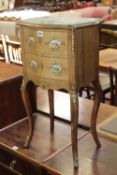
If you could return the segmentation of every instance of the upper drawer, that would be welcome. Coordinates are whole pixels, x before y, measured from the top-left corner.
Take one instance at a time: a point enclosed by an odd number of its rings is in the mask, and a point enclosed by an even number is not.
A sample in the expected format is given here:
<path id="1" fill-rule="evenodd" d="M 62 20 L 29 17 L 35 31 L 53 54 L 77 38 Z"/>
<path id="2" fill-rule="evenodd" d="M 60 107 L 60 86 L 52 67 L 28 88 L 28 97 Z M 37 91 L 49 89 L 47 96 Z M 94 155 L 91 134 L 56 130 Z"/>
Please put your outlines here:
<path id="1" fill-rule="evenodd" d="M 43 29 L 35 30 L 27 28 L 24 28 L 23 33 L 23 46 L 25 50 L 25 52 L 37 54 L 46 57 L 53 57 L 64 58 L 68 58 L 68 56 L 70 49 L 70 45 L 69 47 L 68 43 L 71 43 L 67 41 L 70 40 L 70 33 L 65 30 L 61 30 Z"/>

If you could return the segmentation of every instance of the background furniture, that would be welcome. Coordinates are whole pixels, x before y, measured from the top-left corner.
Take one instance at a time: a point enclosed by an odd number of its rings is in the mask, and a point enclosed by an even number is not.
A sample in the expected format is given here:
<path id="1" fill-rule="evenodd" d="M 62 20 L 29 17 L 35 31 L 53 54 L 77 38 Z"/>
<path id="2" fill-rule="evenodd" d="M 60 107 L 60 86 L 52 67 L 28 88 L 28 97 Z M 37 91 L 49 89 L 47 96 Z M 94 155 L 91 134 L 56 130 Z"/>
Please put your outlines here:
<path id="1" fill-rule="evenodd" d="M 21 54 L 21 45 L 19 39 L 19 37 L 17 37 L 9 35 L 1 35 L 1 57 L 0 59 L 5 61 L 7 63 L 15 63 L 21 65 L 22 65 Z"/>
<path id="2" fill-rule="evenodd" d="M 106 22 L 102 23 L 101 28 L 101 42 L 102 46 L 106 47 L 110 47 L 115 48 L 113 47 L 117 48 L 117 19 L 112 19 L 114 20 L 104 21 Z"/>
<path id="3" fill-rule="evenodd" d="M 109 74 L 108 72 L 104 72 L 100 71 L 99 74 L 99 79 L 101 86 L 101 93 L 100 100 L 102 103 L 106 103 L 105 102 L 107 99 L 106 95 L 110 92 L 110 81 Z M 86 95 L 85 96 L 86 98 L 91 99 L 95 99 L 95 86 L 94 88 L 93 84 L 89 84 L 87 87 L 83 88 L 81 88 L 79 94 L 80 96 L 84 96 L 84 91 Z M 108 100 L 110 100 L 109 97 Z"/>
<path id="4" fill-rule="evenodd" d="M 4 53 L 3 45 L 1 37 L 0 38 L 0 60 L 5 60 Z"/>
<path id="5" fill-rule="evenodd" d="M 100 70 L 104 71 L 109 72 L 109 67 L 117 65 L 117 49 L 109 48 L 102 50 L 99 52 L 99 59 L 100 57 L 99 62 L 99 66 Z"/>
<path id="6" fill-rule="evenodd" d="M 117 66 L 115 65 L 114 67 L 114 64 L 112 68 L 112 65 L 109 69 L 110 74 L 110 78 L 111 92 L 111 104 L 117 106 Z"/>
<path id="7" fill-rule="evenodd" d="M 0 71 L 1 69 L 0 78 L 0 129 L 10 124 L 19 120 L 20 119 L 25 117 L 26 115 L 26 113 L 22 102 L 20 88 L 22 80 L 22 67 L 14 65 L 10 65 L 3 62 L 0 62 Z"/>
<path id="8" fill-rule="evenodd" d="M 21 52 L 21 46 L 20 41 L 18 37 L 14 37 L 6 35 L 3 37 L 5 38 L 5 42 L 7 49 L 8 56 L 9 60 L 9 63 L 15 63 L 21 65 L 22 65 Z"/>
<path id="9" fill-rule="evenodd" d="M 15 9 L 16 7 L 20 7 L 25 5 L 26 0 L 15 0 L 15 6 L 14 4 Z"/>
<path id="10" fill-rule="evenodd" d="M 5 36 L 3 35 L 0 36 L 1 40 L 2 47 L 1 50 L 2 48 L 1 52 L 2 50 L 2 55 L 1 59 L 5 61 L 6 63 L 10 63 L 8 52 L 7 46 L 6 43 Z"/>

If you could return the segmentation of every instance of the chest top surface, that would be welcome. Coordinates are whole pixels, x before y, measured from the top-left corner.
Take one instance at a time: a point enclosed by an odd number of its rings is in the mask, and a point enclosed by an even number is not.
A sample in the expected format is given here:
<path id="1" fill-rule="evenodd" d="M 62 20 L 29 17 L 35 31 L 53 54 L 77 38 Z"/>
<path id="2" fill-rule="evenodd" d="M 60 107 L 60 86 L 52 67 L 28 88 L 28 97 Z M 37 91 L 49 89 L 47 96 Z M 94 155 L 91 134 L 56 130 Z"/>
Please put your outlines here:
<path id="1" fill-rule="evenodd" d="M 55 26 L 59 28 L 64 27 L 70 28 L 73 27 L 81 27 L 85 26 L 94 25 L 98 24 L 100 21 L 99 19 L 95 18 L 83 18 L 76 16 L 58 16 L 50 15 L 52 16 L 48 16 L 39 18 L 32 18 L 25 20 L 20 21 L 19 24 L 21 25 L 38 26 L 43 27 L 41 26 L 45 27 L 46 26 L 51 27 L 55 27 Z"/>

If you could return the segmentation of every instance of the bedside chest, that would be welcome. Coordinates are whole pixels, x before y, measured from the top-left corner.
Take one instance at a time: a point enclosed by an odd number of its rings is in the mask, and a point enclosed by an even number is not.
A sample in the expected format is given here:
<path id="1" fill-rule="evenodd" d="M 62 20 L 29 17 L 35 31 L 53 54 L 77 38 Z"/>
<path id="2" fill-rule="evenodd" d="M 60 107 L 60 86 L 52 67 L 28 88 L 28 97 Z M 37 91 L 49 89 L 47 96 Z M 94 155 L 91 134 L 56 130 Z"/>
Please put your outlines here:
<path id="1" fill-rule="evenodd" d="M 44 89 L 48 89 L 49 94 L 51 126 L 51 133 L 55 132 L 54 131 L 54 113 L 53 90 L 63 89 L 67 90 L 70 95 L 71 115 L 71 137 L 74 163 L 74 167 L 78 167 L 77 135 L 78 111 L 78 92 L 80 87 L 84 87 L 90 84 L 92 81 L 96 89 L 96 93 L 94 105 L 92 113 L 92 132 L 95 141 L 98 147 L 100 146 L 96 131 L 96 116 L 98 109 L 99 105 L 100 93 L 100 84 L 98 80 L 98 66 L 99 58 L 98 54 L 99 44 L 99 21 L 95 19 L 80 18 L 73 16 L 69 17 L 65 16 L 61 17 L 55 16 L 49 16 L 51 17 L 38 18 L 26 20 L 19 22 L 21 34 L 22 48 L 23 69 L 24 73 L 24 77 L 22 85 L 22 96 L 27 113 L 29 117 L 29 134 L 26 140 L 25 146 L 28 147 L 32 137 L 34 128 L 34 122 L 32 114 L 33 114 L 28 94 L 28 85 L 32 82 L 36 85 Z"/>

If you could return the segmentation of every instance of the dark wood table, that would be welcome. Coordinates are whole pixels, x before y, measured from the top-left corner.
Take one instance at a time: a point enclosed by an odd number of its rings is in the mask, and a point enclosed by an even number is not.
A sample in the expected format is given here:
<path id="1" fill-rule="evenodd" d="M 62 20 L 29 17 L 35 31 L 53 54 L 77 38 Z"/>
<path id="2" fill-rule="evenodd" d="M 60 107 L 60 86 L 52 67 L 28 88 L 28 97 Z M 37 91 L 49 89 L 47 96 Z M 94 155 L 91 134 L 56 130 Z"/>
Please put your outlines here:
<path id="1" fill-rule="evenodd" d="M 102 47 L 113 47 L 117 48 L 117 19 L 112 20 L 106 21 L 101 24 L 101 34 L 100 43 Z"/>
<path id="2" fill-rule="evenodd" d="M 107 71 L 108 71 L 110 66 L 113 67 L 117 68 L 117 49 L 109 48 L 108 49 L 100 50 L 99 55 L 99 66 L 100 70 Z"/>
<path id="3" fill-rule="evenodd" d="M 109 174 L 107 175 L 116 175 L 117 169 L 116 163 L 117 161 L 117 147 L 116 143 L 109 141 L 105 139 L 100 139 L 102 144 L 101 148 L 97 150 L 93 139 L 89 131 L 79 129 L 78 134 L 79 132 L 78 140 L 80 161 L 79 162 L 79 169 L 74 169 L 72 161 L 72 152 L 70 134 L 70 124 L 56 120 L 55 125 L 55 132 L 53 136 L 49 131 L 49 118 L 38 114 L 34 116 L 36 125 L 35 126 L 33 139 L 29 149 L 26 149 L 22 147 L 25 136 L 24 133 L 28 132 L 28 120 L 27 118 L 9 126 L 5 129 L 0 132 L 0 173 L 3 174 L 7 167 L 8 173 L 4 174 L 7 175 L 10 171 L 12 175 L 14 171 L 23 174 L 38 175 L 83 175 L 83 174 L 87 175 L 92 174 L 99 175 L 99 171 L 101 175 Z M 66 105 L 66 109 L 62 110 L 62 106 L 69 103 L 69 95 L 64 93 L 59 92 L 55 92 L 55 97 L 58 104 L 55 105 L 56 115 L 60 115 L 63 119 L 65 115 L 67 120 L 69 120 L 69 105 Z M 79 116 L 81 121 L 86 123 L 91 118 L 90 115 L 91 109 L 93 105 L 93 102 L 87 99 L 80 98 L 80 112 Z M 117 108 L 105 104 L 101 104 L 99 109 L 98 118 L 98 123 L 112 115 L 117 113 Z M 44 100 L 44 94 L 47 91 L 40 91 L 42 99 L 40 99 L 40 108 L 42 109 L 48 110 L 47 94 Z M 63 99 L 61 102 L 61 98 Z"/>
<path id="4" fill-rule="evenodd" d="M 20 88 L 22 80 L 22 67 L 18 65 L 12 64 L 6 64 L 6 63 L 1 61 L 0 64 L 0 129 L 26 116 L 25 110 L 23 105 L 20 92 Z"/>
<path id="5" fill-rule="evenodd" d="M 101 24 L 101 29 L 108 29 L 113 30 L 117 30 L 117 19 L 112 20 L 106 21 Z"/>

